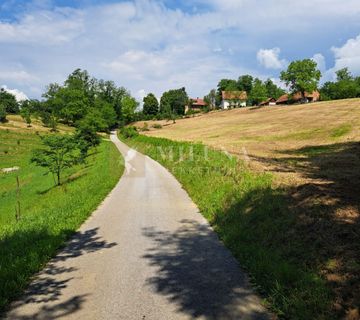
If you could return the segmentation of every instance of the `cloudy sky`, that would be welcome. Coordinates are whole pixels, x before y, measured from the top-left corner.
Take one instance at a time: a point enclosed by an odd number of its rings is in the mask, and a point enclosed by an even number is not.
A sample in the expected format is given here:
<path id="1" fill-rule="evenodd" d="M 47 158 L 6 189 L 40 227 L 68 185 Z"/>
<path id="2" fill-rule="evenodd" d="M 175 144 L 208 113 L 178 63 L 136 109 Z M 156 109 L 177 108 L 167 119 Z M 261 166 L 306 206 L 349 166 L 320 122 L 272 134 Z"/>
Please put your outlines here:
<path id="1" fill-rule="evenodd" d="M 159 97 L 164 90 L 185 86 L 192 97 L 203 96 L 222 78 L 236 78 L 242 74 L 249 73 L 264 79 L 268 77 L 277 79 L 281 70 L 291 61 L 296 59 L 311 58 L 317 61 L 324 76 L 322 81 L 332 79 L 335 70 L 347 66 L 356 75 L 360 75 L 360 0 L 354 0 L 207 0 L 141 0 L 127 1 L 105 0 L 0 0 L 0 85 L 33 98 L 39 98 L 49 82 L 63 82 L 67 75 L 76 68 L 86 69 L 97 78 L 113 80 L 119 85 L 127 87 L 138 100 L 146 93 L 153 92 Z"/>

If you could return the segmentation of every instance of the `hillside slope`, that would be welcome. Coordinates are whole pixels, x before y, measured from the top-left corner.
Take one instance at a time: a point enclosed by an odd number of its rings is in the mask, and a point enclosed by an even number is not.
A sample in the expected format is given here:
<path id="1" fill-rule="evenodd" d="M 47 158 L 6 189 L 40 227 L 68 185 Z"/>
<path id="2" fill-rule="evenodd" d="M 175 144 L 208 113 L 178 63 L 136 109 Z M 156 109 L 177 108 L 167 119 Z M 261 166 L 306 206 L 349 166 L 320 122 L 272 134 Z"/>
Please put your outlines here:
<path id="1" fill-rule="evenodd" d="M 274 177 L 273 189 L 281 189 L 288 199 L 288 214 L 294 216 L 296 222 L 286 236 L 291 236 L 291 243 L 297 245 L 303 253 L 301 257 L 304 267 L 316 270 L 327 282 L 334 292 L 334 308 L 339 314 L 347 315 L 347 319 L 359 319 L 360 285 L 360 201 L 358 196 L 360 192 L 360 99 L 345 100 L 303 105 L 269 107 L 257 109 L 249 108 L 213 112 L 189 119 L 178 120 L 175 124 L 162 122 L 163 129 L 152 129 L 153 122 L 149 126 L 151 130 L 143 133 L 150 136 L 163 137 L 175 140 L 199 141 L 216 148 L 226 150 L 245 160 L 250 168 L 254 170 L 271 172 Z M 135 124 L 142 128 L 143 122 Z"/>

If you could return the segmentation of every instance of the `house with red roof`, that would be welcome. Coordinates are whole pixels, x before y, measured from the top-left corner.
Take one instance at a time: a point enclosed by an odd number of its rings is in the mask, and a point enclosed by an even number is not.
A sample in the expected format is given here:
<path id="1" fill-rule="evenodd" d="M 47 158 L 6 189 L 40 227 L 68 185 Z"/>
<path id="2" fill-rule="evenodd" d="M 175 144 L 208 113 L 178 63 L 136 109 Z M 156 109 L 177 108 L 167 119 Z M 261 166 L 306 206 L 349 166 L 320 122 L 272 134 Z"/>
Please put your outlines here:
<path id="1" fill-rule="evenodd" d="M 188 106 L 185 107 L 185 112 L 189 111 L 190 110 L 196 111 L 200 111 L 204 109 L 207 105 L 207 103 L 202 99 L 198 97 L 196 98 L 191 98 Z"/>

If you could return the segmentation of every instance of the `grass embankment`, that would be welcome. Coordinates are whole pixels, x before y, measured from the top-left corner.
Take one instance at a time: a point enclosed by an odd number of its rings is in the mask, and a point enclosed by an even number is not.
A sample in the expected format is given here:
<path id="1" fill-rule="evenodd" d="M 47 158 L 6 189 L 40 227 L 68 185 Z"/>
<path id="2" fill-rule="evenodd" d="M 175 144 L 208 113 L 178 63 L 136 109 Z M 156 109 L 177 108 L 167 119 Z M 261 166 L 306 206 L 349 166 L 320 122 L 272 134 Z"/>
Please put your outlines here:
<path id="1" fill-rule="evenodd" d="M 317 270 L 306 263 L 313 258 L 313 254 L 301 240 L 301 234 L 296 234 L 296 215 L 289 211 L 287 205 L 288 200 L 283 189 L 272 189 L 272 174 L 256 174 L 249 171 L 244 163 L 235 157 L 230 157 L 222 152 L 211 149 L 206 152 L 203 145 L 184 142 L 176 142 L 161 138 L 139 136 L 131 139 L 122 138 L 126 143 L 151 157 L 169 169 L 182 184 L 203 214 L 210 222 L 222 240 L 249 273 L 257 290 L 265 297 L 270 308 L 282 317 L 288 319 L 333 319 L 330 311 L 331 301 L 331 294 L 324 281 L 318 274 Z"/>
<path id="2" fill-rule="evenodd" d="M 117 149 L 111 142 L 103 141 L 97 149 L 92 151 L 85 166 L 78 166 L 64 171 L 64 183 L 59 187 L 54 187 L 54 181 L 51 175 L 44 175 L 45 170 L 29 163 L 32 149 L 40 147 L 40 137 L 33 132 L 24 132 L 12 130 L 0 130 L 0 169 L 17 166 L 21 169 L 16 172 L 5 174 L 0 172 L 0 311 L 4 309 L 9 302 L 22 292 L 28 283 L 31 276 L 42 268 L 45 264 L 86 219 L 105 197 L 117 182 L 123 171 L 123 161 Z M 16 188 L 16 176 L 19 176 L 20 186 L 21 219 L 17 223 L 15 218 Z"/>

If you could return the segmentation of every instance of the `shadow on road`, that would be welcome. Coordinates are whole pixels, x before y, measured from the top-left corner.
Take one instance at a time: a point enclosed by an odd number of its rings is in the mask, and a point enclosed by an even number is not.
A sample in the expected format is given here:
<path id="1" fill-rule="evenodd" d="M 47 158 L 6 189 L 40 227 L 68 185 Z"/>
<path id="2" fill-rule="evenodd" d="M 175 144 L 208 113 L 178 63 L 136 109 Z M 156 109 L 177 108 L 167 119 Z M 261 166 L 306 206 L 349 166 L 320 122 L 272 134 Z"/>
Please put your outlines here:
<path id="1" fill-rule="evenodd" d="M 150 264 L 158 269 L 156 276 L 148 279 L 148 284 L 157 292 L 167 296 L 169 301 L 178 305 L 178 312 L 186 313 L 193 318 L 204 317 L 208 319 L 269 319 L 268 314 L 263 310 L 249 288 L 247 280 L 235 260 L 219 241 L 214 232 L 206 225 L 190 220 L 182 220 L 182 226 L 175 232 L 164 232 L 149 228 L 143 229 L 143 234 L 152 240 L 153 246 L 144 257 Z"/>
<path id="2" fill-rule="evenodd" d="M 77 295 L 72 297 L 65 301 L 60 301 L 64 290 L 71 282 L 72 278 L 72 273 L 79 270 L 73 267 L 66 267 L 62 265 L 64 261 L 97 251 L 114 247 L 117 243 L 108 243 L 97 235 L 98 227 L 84 232 L 76 232 L 64 248 L 60 251 L 34 279 L 27 289 L 22 297 L 11 305 L 11 310 L 7 315 L 8 319 L 30 320 L 31 319 L 55 319 L 64 317 L 81 309 L 81 305 L 85 302 L 87 295 Z M 39 304 L 39 307 L 33 306 L 31 314 L 24 314 L 22 308 L 29 304 Z M 41 234 L 37 238 L 41 243 Z M 49 237 L 48 233 L 45 238 Z"/>

